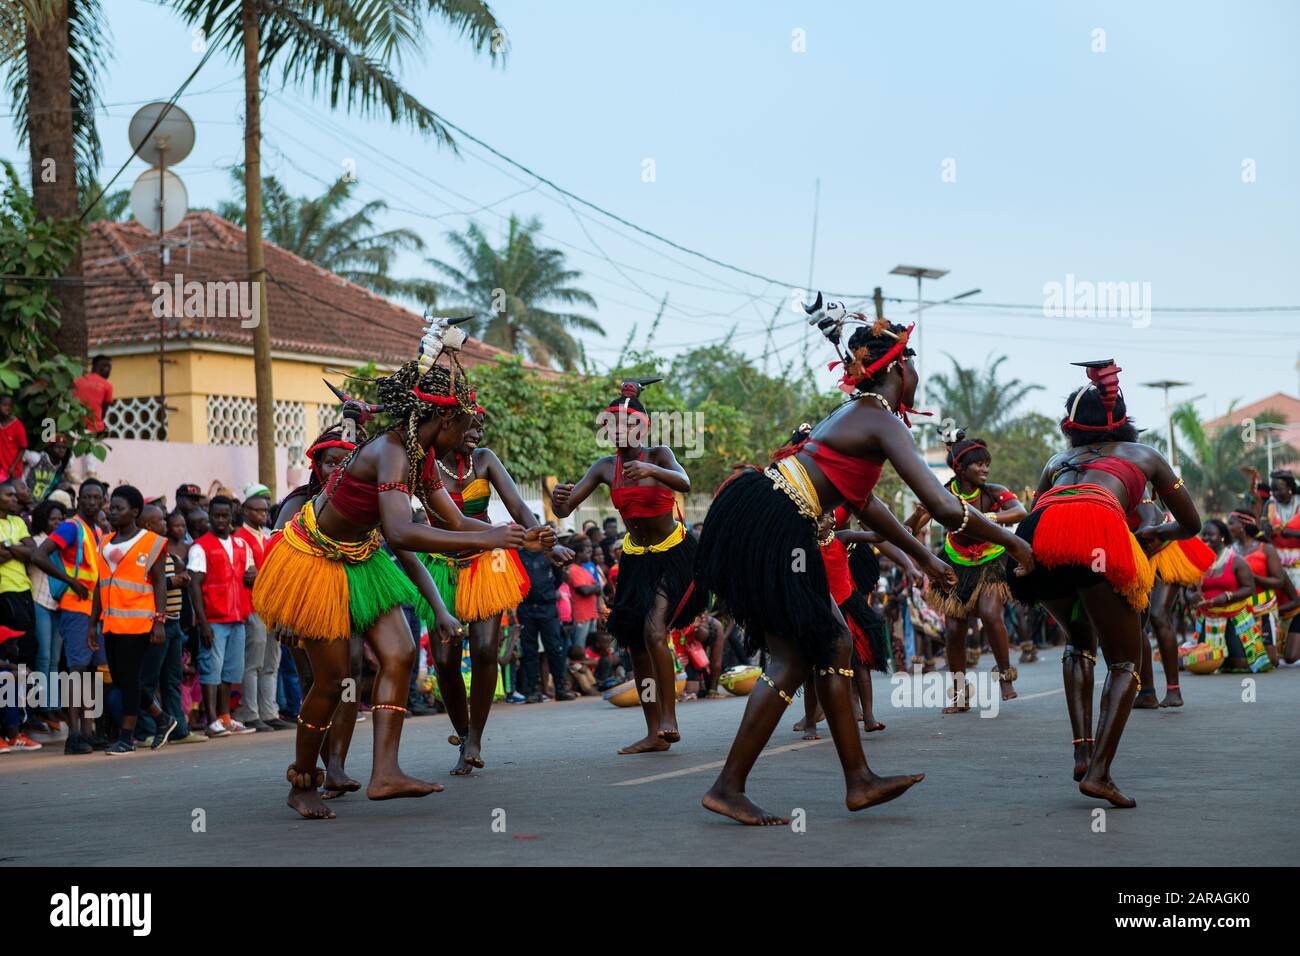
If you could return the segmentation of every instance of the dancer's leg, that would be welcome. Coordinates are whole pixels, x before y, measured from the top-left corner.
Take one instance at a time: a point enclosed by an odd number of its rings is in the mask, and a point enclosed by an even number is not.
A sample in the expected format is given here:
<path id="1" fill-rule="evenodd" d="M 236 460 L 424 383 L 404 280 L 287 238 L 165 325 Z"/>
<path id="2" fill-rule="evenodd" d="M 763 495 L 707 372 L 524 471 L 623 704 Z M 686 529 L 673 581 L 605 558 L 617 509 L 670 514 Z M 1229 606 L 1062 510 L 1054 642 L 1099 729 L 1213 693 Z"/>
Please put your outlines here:
<path id="1" fill-rule="evenodd" d="M 667 750 L 672 745 L 658 734 L 661 725 L 660 708 L 660 687 L 651 655 L 646 646 L 631 648 L 634 680 L 647 729 L 646 736 L 639 741 L 621 748 L 617 753 L 625 755 Z M 670 683 L 668 693 L 675 695 L 675 683 Z"/>
<path id="2" fill-rule="evenodd" d="M 1130 712 L 1140 679 L 1135 672 L 1139 664 L 1141 634 L 1140 616 L 1108 582 L 1081 590 L 1079 596 L 1099 638 L 1108 666 L 1108 675 L 1103 688 L 1093 756 L 1087 772 L 1080 784 L 1080 790 L 1085 794 L 1107 800 L 1115 807 L 1136 807 L 1136 801 L 1122 794 L 1111 779 L 1110 768 Z"/>
<path id="3" fill-rule="evenodd" d="M 471 665 L 471 688 L 468 719 L 468 737 L 460 761 L 452 772 L 463 774 L 484 766 L 481 756 L 482 737 L 489 715 L 496 689 L 500 635 L 499 617 L 473 622 L 469 626 Z"/>
<path id="4" fill-rule="evenodd" d="M 667 597 L 660 592 L 651 607 L 644 631 L 645 644 L 651 659 L 655 679 L 659 689 L 659 726 L 655 731 L 658 737 L 671 744 L 681 740 L 675 709 L 676 699 L 676 670 L 674 654 L 669 641 L 667 618 L 670 611 Z"/>
<path id="5" fill-rule="evenodd" d="M 321 757 L 326 766 L 325 795 L 327 799 L 360 789 L 360 783 L 346 772 L 345 765 L 355 727 L 360 701 L 360 683 L 364 659 L 362 647 L 363 641 L 360 635 L 353 635 L 347 640 L 348 654 L 348 677 L 351 682 L 346 693 L 342 696 L 333 716 L 331 729 L 322 741 Z"/>
<path id="6" fill-rule="evenodd" d="M 943 714 L 949 714 L 962 712 L 970 710 L 965 674 L 966 662 L 966 636 L 968 625 L 966 618 L 947 616 L 944 623 L 945 656 L 948 670 L 951 675 L 952 689 L 948 705 L 943 708 Z"/>
<path id="7" fill-rule="evenodd" d="M 998 595 L 985 591 L 979 598 L 976 612 L 983 625 L 984 631 L 994 655 L 1000 678 L 1001 700 L 1015 699 L 1018 695 L 1010 675 L 1009 638 L 1006 630 L 1004 617 L 1005 603 Z"/>
<path id="8" fill-rule="evenodd" d="M 402 797 L 416 797 L 443 790 L 440 785 L 416 779 L 403 773 L 398 764 L 398 753 L 402 728 L 406 713 L 405 706 L 411 671 L 416 659 L 416 647 L 400 607 L 391 609 L 377 620 L 366 633 L 365 638 L 379 662 L 379 670 L 374 682 L 371 715 L 374 726 L 374 756 L 371 778 L 366 791 L 367 797 L 374 800 Z"/>
<path id="9" fill-rule="evenodd" d="M 769 661 L 768 670 L 749 695 L 740 726 L 719 776 L 703 799 L 703 807 L 749 825 L 784 825 L 790 819 L 765 811 L 745 795 L 746 782 L 755 762 L 810 670 L 809 664 L 794 645 L 777 636 L 768 635 Z"/>
<path id="10" fill-rule="evenodd" d="M 1092 710 L 1094 673 L 1096 658 L 1096 637 L 1089 620 L 1085 615 L 1074 616 L 1075 599 L 1060 599 L 1042 602 L 1068 637 L 1062 657 L 1062 670 L 1066 701 L 1071 728 L 1074 757 L 1073 779 L 1077 781 L 1082 779 L 1091 761 L 1093 749 Z"/>
<path id="11" fill-rule="evenodd" d="M 342 692 L 344 679 L 348 676 L 348 649 L 346 640 L 306 642 L 302 650 L 310 662 L 310 670 L 313 677 L 310 690 L 305 694 L 299 714 L 295 748 L 295 760 L 286 773 L 292 786 L 287 804 L 309 819 L 333 818 L 336 814 L 326 806 L 316 789 L 324 780 L 324 772 L 317 770 L 317 756 Z"/>
<path id="12" fill-rule="evenodd" d="M 1184 703 L 1180 692 L 1178 641 L 1173 619 L 1174 609 L 1180 588 L 1159 581 L 1151 599 L 1150 624 L 1161 654 L 1161 662 L 1166 684 L 1166 694 L 1161 703 L 1161 707 L 1181 707 Z"/>
<path id="13" fill-rule="evenodd" d="M 852 642 L 846 625 L 832 649 L 831 667 L 815 669 L 818 695 L 823 704 L 828 724 L 844 774 L 846 786 L 846 806 L 852 811 L 893 800 L 924 778 L 923 774 L 881 777 L 872 772 L 866 761 L 852 705 L 853 684 Z"/>
<path id="14" fill-rule="evenodd" d="M 810 674 L 809 678 L 804 683 L 804 717 L 794 725 L 794 732 L 803 732 L 803 739 L 808 740 L 820 739 L 817 729 L 817 723 L 823 719 L 816 690 L 816 683 L 814 677 Z"/>

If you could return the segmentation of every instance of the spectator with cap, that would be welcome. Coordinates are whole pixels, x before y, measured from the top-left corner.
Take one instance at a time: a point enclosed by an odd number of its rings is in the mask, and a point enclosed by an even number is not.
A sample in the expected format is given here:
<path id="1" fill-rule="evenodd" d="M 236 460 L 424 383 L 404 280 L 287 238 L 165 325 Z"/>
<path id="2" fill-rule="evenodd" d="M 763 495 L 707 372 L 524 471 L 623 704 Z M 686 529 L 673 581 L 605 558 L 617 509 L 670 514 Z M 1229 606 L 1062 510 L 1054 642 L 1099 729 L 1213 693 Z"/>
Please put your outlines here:
<path id="1" fill-rule="evenodd" d="M 295 726 L 280 718 L 277 700 L 277 683 L 280 655 L 279 641 L 269 637 L 266 626 L 252 608 L 250 585 L 244 588 L 247 607 L 244 667 L 241 683 L 241 703 L 234 716 L 259 732 L 291 729 Z M 270 536 L 270 490 L 264 485 L 253 483 L 243 488 L 244 501 L 242 507 L 243 522 L 235 533 L 247 546 L 253 558 L 255 568 L 261 570 Z"/>
<path id="2" fill-rule="evenodd" d="M 252 554 L 244 540 L 232 534 L 233 503 L 227 496 L 217 496 L 210 501 L 208 515 L 210 529 L 195 540 L 188 557 L 188 569 L 191 575 L 190 590 L 200 637 L 199 671 L 208 723 L 207 734 L 214 737 L 257 732 L 230 715 L 230 699 L 233 686 L 243 679 L 246 624 L 249 610 L 244 589 L 254 583 L 256 572 Z"/>
<path id="3" fill-rule="evenodd" d="M 188 519 L 192 512 L 201 508 L 202 502 L 202 493 L 198 485 L 190 483 L 179 485 L 174 494 L 175 504 L 174 511 L 184 516 Z M 187 532 L 186 544 L 192 544 L 195 539 L 191 528 Z"/>
<path id="4" fill-rule="evenodd" d="M 99 579 L 99 551 L 102 535 L 98 520 L 104 504 L 104 486 L 92 477 L 83 481 L 78 491 L 76 513 L 60 524 L 32 554 L 32 563 L 48 575 L 51 594 L 58 602 L 58 629 L 69 671 L 88 678 L 101 665 L 107 665 L 104 653 L 90 629 L 93 590 Z M 107 749 L 111 742 L 96 733 L 92 719 L 86 716 L 85 700 L 74 694 L 65 702 L 69 734 L 65 744 L 65 754 L 84 754 Z"/>

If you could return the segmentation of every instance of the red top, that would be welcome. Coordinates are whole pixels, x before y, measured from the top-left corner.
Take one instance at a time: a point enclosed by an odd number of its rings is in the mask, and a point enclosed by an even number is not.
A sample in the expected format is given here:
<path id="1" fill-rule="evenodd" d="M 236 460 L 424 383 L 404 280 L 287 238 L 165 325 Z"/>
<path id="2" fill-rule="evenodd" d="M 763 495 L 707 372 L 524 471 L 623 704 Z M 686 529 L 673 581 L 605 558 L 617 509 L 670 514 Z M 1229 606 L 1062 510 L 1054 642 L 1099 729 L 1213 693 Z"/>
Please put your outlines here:
<path id="1" fill-rule="evenodd" d="M 1267 555 L 1263 547 L 1259 547 L 1254 551 L 1244 556 L 1245 561 L 1257 578 L 1256 594 L 1271 590 L 1259 582 L 1258 578 L 1268 576 L 1267 561 Z"/>
<path id="2" fill-rule="evenodd" d="M 828 579 L 830 594 L 833 602 L 838 606 L 848 599 L 854 589 L 854 585 L 850 571 L 846 546 L 838 537 L 833 537 L 828 545 L 821 548 L 822 556 Z"/>
<path id="3" fill-rule="evenodd" d="M 73 385 L 73 394 L 92 412 L 88 423 L 96 433 L 105 429 L 102 416 L 105 403 L 113 400 L 113 389 L 109 380 L 91 371 L 77 379 Z"/>
<path id="4" fill-rule="evenodd" d="M 350 475 L 345 468 L 339 468 L 332 474 L 325 488 L 329 495 L 328 502 L 345 519 L 357 525 L 372 526 L 379 523 L 377 484 L 363 481 Z"/>
<path id="5" fill-rule="evenodd" d="M 1091 470 L 1104 472 L 1120 479 L 1124 486 L 1127 499 L 1125 517 L 1131 531 L 1141 525 L 1137 510 L 1143 499 L 1147 481 L 1146 476 L 1136 464 L 1123 458 L 1115 456 L 1104 456 L 1081 463 L 1069 462 L 1057 469 L 1056 474 L 1069 470 L 1080 472 Z"/>
<path id="6" fill-rule="evenodd" d="M 801 450 L 816 462 L 826 477 L 855 511 L 864 510 L 881 473 L 883 464 L 843 454 L 819 442 L 808 440 L 789 449 L 789 455 Z M 787 457 L 783 453 L 777 457 Z"/>
<path id="7" fill-rule="evenodd" d="M 623 464 L 621 452 L 616 452 L 614 464 L 614 478 L 611 488 L 611 499 L 614 506 L 623 518 L 651 518 L 660 516 L 673 510 L 675 500 L 672 490 L 658 483 L 643 486 L 623 484 Z"/>
<path id="8" fill-rule="evenodd" d="M 0 427 L 0 482 L 18 476 L 22 469 L 19 467 L 22 453 L 28 446 L 28 439 L 24 424 L 15 416 L 10 422 Z"/>
<path id="9" fill-rule="evenodd" d="M 1208 571 L 1202 581 L 1201 587 L 1205 599 L 1212 599 L 1221 594 L 1237 590 L 1238 584 L 1233 568 L 1234 561 L 1230 558 L 1226 563 L 1222 572 L 1212 577 Z"/>

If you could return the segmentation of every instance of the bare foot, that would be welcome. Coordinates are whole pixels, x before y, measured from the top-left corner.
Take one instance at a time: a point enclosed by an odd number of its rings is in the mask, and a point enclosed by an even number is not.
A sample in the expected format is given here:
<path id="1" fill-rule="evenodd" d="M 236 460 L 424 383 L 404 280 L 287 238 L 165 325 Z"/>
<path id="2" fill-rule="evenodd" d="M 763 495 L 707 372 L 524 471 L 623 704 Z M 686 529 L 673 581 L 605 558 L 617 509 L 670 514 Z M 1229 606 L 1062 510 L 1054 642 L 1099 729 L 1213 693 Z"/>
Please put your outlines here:
<path id="1" fill-rule="evenodd" d="M 370 800 L 381 800 L 408 797 L 421 797 L 436 792 L 441 792 L 445 789 L 440 784 L 420 780 L 406 775 L 400 771 L 381 777 L 373 777 L 365 793 Z"/>
<path id="2" fill-rule="evenodd" d="M 728 794 L 715 784 L 703 797 L 702 804 L 708 810 L 728 817 L 748 826 L 777 826 L 789 824 L 790 819 L 767 812 L 747 798 L 744 793 Z"/>
<path id="3" fill-rule="evenodd" d="M 315 788 L 300 789 L 292 787 L 287 800 L 288 805 L 306 819 L 332 819 L 336 817 L 335 813 L 323 803 L 320 795 Z"/>
<path id="4" fill-rule="evenodd" d="M 878 732 L 886 729 L 886 725 L 875 720 L 874 717 L 868 717 L 863 719 L 864 733 Z"/>
<path id="5" fill-rule="evenodd" d="M 952 714 L 968 712 L 971 708 L 968 702 L 960 705 L 955 702 L 943 708 L 942 713 L 945 714 Z"/>
<path id="6" fill-rule="evenodd" d="M 1137 694 L 1132 705 L 1133 709 L 1157 709 L 1161 706 L 1153 689 L 1148 691 L 1142 691 Z"/>
<path id="7" fill-rule="evenodd" d="M 656 735 L 647 735 L 646 737 L 630 745 L 621 748 L 618 753 L 622 755 L 635 754 L 668 750 L 672 744 Z"/>
<path id="8" fill-rule="evenodd" d="M 323 788 L 322 798 L 326 800 L 335 799 L 348 793 L 358 791 L 361 786 L 360 782 L 349 776 L 343 768 L 332 765 L 326 767 L 326 776 Z"/>
<path id="9" fill-rule="evenodd" d="M 1001 699 L 1004 701 L 1017 698 L 1018 694 L 1012 682 L 1008 680 L 1000 680 L 1001 692 Z"/>
<path id="10" fill-rule="evenodd" d="M 1165 697 L 1159 706 L 1164 707 L 1181 707 L 1185 705 L 1179 689 L 1168 689 Z"/>
<path id="11" fill-rule="evenodd" d="M 466 737 L 460 747 L 460 754 L 457 764 L 450 773 L 459 776 L 468 775 L 476 768 L 482 769 L 485 765 L 479 753 L 478 745 L 472 744 Z"/>
<path id="12" fill-rule="evenodd" d="M 658 732 L 659 738 L 670 744 L 680 742 L 681 736 L 677 725 L 662 726 Z"/>
<path id="13" fill-rule="evenodd" d="M 807 717 L 797 722 L 793 727 L 793 731 L 797 733 L 804 731 L 806 729 Z M 821 722 L 825 719 L 823 710 L 819 707 L 814 717 L 813 723 Z"/>
<path id="14" fill-rule="evenodd" d="M 1079 785 L 1080 791 L 1086 795 L 1108 801 L 1117 808 L 1136 808 L 1136 801 L 1122 794 L 1110 778 L 1107 776 L 1097 780 L 1089 780 L 1085 778 Z"/>
<path id="15" fill-rule="evenodd" d="M 1086 742 L 1074 744 L 1074 767 L 1072 776 L 1076 782 L 1081 781 L 1086 774 L 1091 761 L 1092 753 L 1092 745 Z"/>
<path id="16" fill-rule="evenodd" d="M 816 722 L 811 724 L 806 724 L 802 738 L 804 740 L 809 741 L 821 739 L 817 730 L 817 726 Z"/>
<path id="17" fill-rule="evenodd" d="M 924 779 L 924 774 L 915 774 L 884 777 L 875 776 L 857 781 L 849 787 L 846 793 L 846 806 L 852 812 L 871 806 L 888 802 L 900 796 L 911 787 Z"/>

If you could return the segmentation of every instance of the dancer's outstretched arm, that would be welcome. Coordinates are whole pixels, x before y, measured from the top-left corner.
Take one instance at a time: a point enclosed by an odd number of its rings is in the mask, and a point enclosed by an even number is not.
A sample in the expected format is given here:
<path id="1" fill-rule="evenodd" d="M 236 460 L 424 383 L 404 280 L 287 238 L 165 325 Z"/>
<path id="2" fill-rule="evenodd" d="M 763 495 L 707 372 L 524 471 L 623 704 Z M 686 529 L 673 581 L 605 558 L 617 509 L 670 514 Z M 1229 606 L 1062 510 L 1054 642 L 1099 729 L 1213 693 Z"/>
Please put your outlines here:
<path id="1" fill-rule="evenodd" d="M 498 457 L 490 449 L 482 448 L 474 451 L 478 473 L 485 476 L 502 501 L 512 518 L 530 533 L 527 546 L 529 550 L 548 550 L 553 562 L 559 564 L 573 559 L 573 552 L 559 545 L 553 529 L 540 522 L 522 498 L 510 474 Z"/>
<path id="2" fill-rule="evenodd" d="M 412 552 L 395 548 L 390 545 L 394 555 L 421 594 L 434 610 L 437 623 L 438 637 L 443 644 L 458 639 L 462 636 L 461 624 L 447 609 L 427 569 Z"/>
<path id="3" fill-rule="evenodd" d="M 614 456 L 607 456 L 596 461 L 578 483 L 563 483 L 556 485 L 551 494 L 552 508 L 557 517 L 566 517 L 602 483 L 607 483 L 606 470 L 612 470 Z"/>
<path id="4" fill-rule="evenodd" d="M 956 584 L 955 572 L 946 563 L 941 561 L 932 553 L 898 521 L 889 509 L 878 497 L 872 495 L 865 508 L 858 516 L 875 531 L 882 535 L 886 541 L 908 556 L 924 573 L 938 584 L 946 588 L 953 588 Z"/>
<path id="5" fill-rule="evenodd" d="M 625 479 L 631 481 L 653 478 L 672 490 L 684 494 L 689 493 L 691 486 L 689 477 L 676 459 L 674 454 L 669 446 L 657 446 L 651 449 L 647 459 L 656 457 L 659 461 L 625 461 L 623 467 Z"/>

